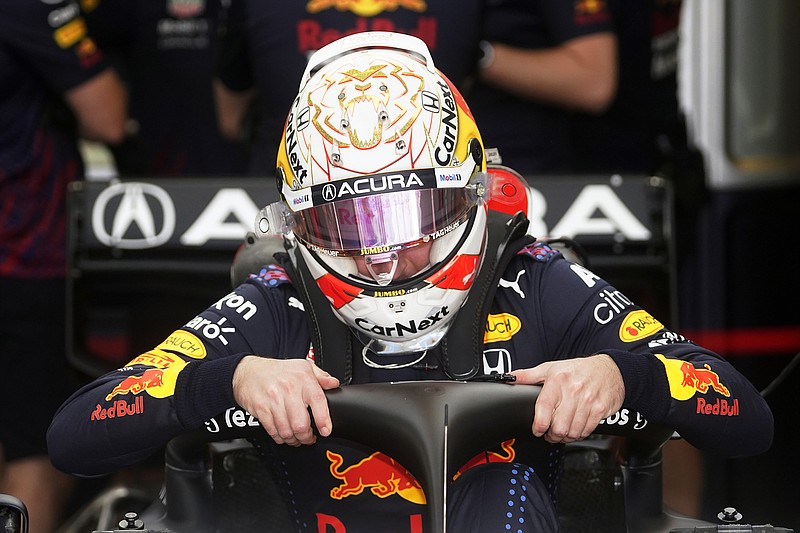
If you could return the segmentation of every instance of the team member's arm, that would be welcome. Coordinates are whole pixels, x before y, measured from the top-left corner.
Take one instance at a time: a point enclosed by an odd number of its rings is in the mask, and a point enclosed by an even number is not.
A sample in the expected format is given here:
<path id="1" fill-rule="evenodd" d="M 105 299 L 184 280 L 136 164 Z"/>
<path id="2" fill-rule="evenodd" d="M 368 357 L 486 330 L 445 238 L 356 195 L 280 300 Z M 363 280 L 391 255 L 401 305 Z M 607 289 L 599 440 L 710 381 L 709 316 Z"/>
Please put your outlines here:
<path id="1" fill-rule="evenodd" d="M 606 109 L 615 96 L 617 84 L 617 40 L 613 33 L 606 32 L 574 38 L 557 47 L 542 49 L 524 49 L 497 42 L 492 43 L 491 57 L 486 58 L 486 67 L 480 69 L 480 77 L 485 82 L 503 89 L 520 97 L 536 100 L 564 107 L 599 113 Z"/>
<path id="2" fill-rule="evenodd" d="M 65 93 L 64 98 L 70 108 L 76 116 L 80 136 L 88 140 L 104 142 L 112 145 L 122 142 L 125 136 L 125 126 L 127 118 L 127 91 L 115 70 L 108 68 L 96 76 L 70 89 Z"/>
<path id="3" fill-rule="evenodd" d="M 236 141 L 247 140 L 248 134 L 245 125 L 257 95 L 251 65 L 245 22 L 246 15 L 244 3 L 239 0 L 233 0 L 225 11 L 225 19 L 221 24 L 220 39 L 215 60 L 215 76 L 213 82 L 213 90 L 219 130 L 226 138 Z"/>
<path id="4" fill-rule="evenodd" d="M 214 79 L 213 84 L 213 91 L 217 116 L 218 127 L 223 136 L 229 140 L 238 141 L 246 140 L 247 136 L 244 125 L 256 96 L 256 89 L 237 91 L 230 89 L 219 79 Z"/>
<path id="5" fill-rule="evenodd" d="M 0 8 L 0 17 L 6 16 L 18 22 L 4 26 L 13 54 L 23 58 L 51 90 L 53 94 L 60 95 L 75 118 L 79 135 L 91 140 L 103 141 L 112 144 L 123 140 L 127 115 L 127 92 L 118 74 L 105 60 L 104 56 L 87 30 L 86 22 L 74 2 L 19 2 Z M 3 14 L 1 9 L 10 9 L 13 13 Z"/>
<path id="6" fill-rule="evenodd" d="M 541 0 L 535 3 L 503 2 L 488 8 L 484 25 L 484 37 L 492 46 L 482 46 L 485 53 L 479 64 L 479 76 L 486 84 L 493 85 L 519 97 L 566 108 L 598 113 L 606 109 L 616 94 L 618 74 L 617 36 L 614 32 L 612 14 L 605 2 L 564 2 L 560 0 Z"/>

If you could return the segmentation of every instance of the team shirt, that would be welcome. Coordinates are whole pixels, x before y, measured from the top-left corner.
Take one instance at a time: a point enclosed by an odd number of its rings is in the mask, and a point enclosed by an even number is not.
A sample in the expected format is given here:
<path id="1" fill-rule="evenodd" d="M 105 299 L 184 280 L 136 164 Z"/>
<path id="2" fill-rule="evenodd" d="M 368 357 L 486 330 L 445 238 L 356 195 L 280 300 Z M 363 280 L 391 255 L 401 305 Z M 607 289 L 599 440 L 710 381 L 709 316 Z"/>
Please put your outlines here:
<path id="1" fill-rule="evenodd" d="M 498 148 L 503 164 L 508 165 L 524 175 L 569 172 L 573 170 L 574 153 L 569 127 L 570 112 L 562 107 L 516 96 L 482 82 L 477 82 L 469 94 L 465 94 L 481 131 L 486 146 Z M 600 33 L 613 31 L 612 19 L 605 0 L 577 0 L 573 1 L 553 0 L 501 0 L 493 2 L 485 17 L 483 38 L 491 42 L 498 42 L 525 49 L 544 49 L 557 47 L 572 39 Z"/>
<path id="2" fill-rule="evenodd" d="M 604 171 L 646 173 L 657 172 L 668 152 L 686 149 L 686 133 L 678 99 L 677 72 L 681 0 L 660 1 L 652 0 L 641 1 L 615 0 L 610 5 L 613 13 L 615 30 L 618 38 L 619 62 L 619 76 L 617 94 L 609 109 L 601 115 L 577 114 L 573 131 L 578 153 L 576 164 L 580 172 Z"/>
<path id="3" fill-rule="evenodd" d="M 212 81 L 222 13 L 219 0 L 200 0 L 189 2 L 170 0 L 98 0 L 86 3 L 86 18 L 93 35 L 126 80 L 129 92 L 129 115 L 136 125 L 135 130 L 123 145 L 114 149 L 118 172 L 123 175 L 176 176 L 243 175 L 247 168 L 247 154 L 245 145 L 225 139 L 219 131 L 212 89 Z"/>
<path id="4" fill-rule="evenodd" d="M 68 183 L 83 176 L 83 165 L 77 145 L 74 119 L 61 98 L 65 92 L 92 78 L 107 67 L 99 50 L 87 32 L 85 22 L 76 1 L 4 0 L 0 5 L 0 275 L 23 277 L 63 277 L 65 272 L 66 193 Z"/>
<path id="5" fill-rule="evenodd" d="M 270 3 L 257 0 L 233 0 L 228 18 L 227 29 L 221 48 L 218 75 L 226 86 L 238 91 L 257 87 L 260 104 L 255 119 L 254 143 L 251 158 L 251 172 L 270 175 L 274 172 L 275 158 L 288 111 L 296 95 L 308 57 L 316 50 L 348 34 L 367 31 L 392 31 L 411 34 L 423 40 L 430 50 L 436 66 L 459 87 L 474 70 L 482 21 L 483 0 L 466 0 L 455 3 L 441 0 L 399 0 L 387 2 L 343 2 L 331 0 L 310 0 L 281 3 L 279 8 Z"/>

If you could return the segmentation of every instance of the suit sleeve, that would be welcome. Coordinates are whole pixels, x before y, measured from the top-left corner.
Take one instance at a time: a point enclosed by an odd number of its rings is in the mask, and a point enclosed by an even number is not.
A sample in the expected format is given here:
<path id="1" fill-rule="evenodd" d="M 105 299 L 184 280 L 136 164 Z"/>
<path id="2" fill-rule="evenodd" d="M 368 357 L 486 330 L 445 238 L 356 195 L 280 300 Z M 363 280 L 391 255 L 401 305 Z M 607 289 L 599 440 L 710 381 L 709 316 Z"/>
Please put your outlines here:
<path id="1" fill-rule="evenodd" d="M 536 281 L 548 345 L 553 347 L 553 357 L 559 359 L 603 353 L 610 355 L 620 369 L 625 387 L 624 407 L 637 411 L 649 421 L 669 426 L 696 447 L 730 457 L 754 455 L 765 451 L 771 446 L 774 420 L 769 406 L 750 381 L 722 357 L 667 328 L 660 321 L 601 278 L 583 267 L 573 264 L 556 254 L 552 260 L 543 263 Z"/>
<path id="2" fill-rule="evenodd" d="M 308 350 L 307 336 L 302 334 L 305 317 L 302 308 L 285 305 L 292 291 L 251 279 L 179 328 L 155 348 L 138 356 L 124 367 L 100 377 L 73 394 L 58 410 L 48 431 L 48 445 L 53 465 L 67 473 L 85 476 L 101 475 L 141 461 L 158 451 L 172 438 L 184 432 L 202 428 L 205 421 L 235 405 L 232 388 L 232 374 L 241 358 L 249 354 L 273 357 L 302 357 Z"/>
<path id="3" fill-rule="evenodd" d="M 30 2 L 23 0 L 9 0 L 0 3 L 0 28 L 4 33 L 4 41 L 12 55 L 22 58 L 38 77 L 56 93 L 63 93 L 92 78 L 109 67 L 102 53 L 88 32 L 86 22 L 75 2 Z"/>

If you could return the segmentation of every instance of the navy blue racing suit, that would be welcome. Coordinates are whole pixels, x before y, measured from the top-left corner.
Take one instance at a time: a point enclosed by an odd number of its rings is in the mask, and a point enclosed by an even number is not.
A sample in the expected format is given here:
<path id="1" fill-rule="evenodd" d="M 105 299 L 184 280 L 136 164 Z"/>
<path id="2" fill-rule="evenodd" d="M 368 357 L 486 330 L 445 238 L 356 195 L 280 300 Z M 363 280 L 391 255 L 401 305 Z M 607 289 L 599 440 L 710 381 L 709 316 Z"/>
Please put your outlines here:
<path id="1" fill-rule="evenodd" d="M 770 447 L 774 422 L 769 408 L 752 384 L 723 359 L 671 330 L 591 271 L 571 262 L 545 244 L 536 242 L 516 253 L 503 274 L 486 323 L 483 365 L 486 373 L 532 367 L 540 363 L 600 353 L 609 354 L 620 368 L 625 387 L 623 411 L 640 413 L 649 421 L 673 428 L 696 447 L 726 456 L 754 455 Z M 229 294 L 186 323 L 155 348 L 76 392 L 56 414 L 48 435 L 52 462 L 64 471 L 81 475 L 99 475 L 143 460 L 179 433 L 204 427 L 215 430 L 207 421 L 224 412 L 232 420 L 236 411 L 231 382 L 237 363 L 247 354 L 284 358 L 306 358 L 310 351 L 306 311 L 284 268 L 269 263 Z M 336 438 L 334 434 L 309 447 L 271 446 L 298 531 L 421 531 L 425 508 L 418 484 L 402 467 L 383 454 Z M 532 531 L 555 527 L 549 493 L 553 493 L 560 447 L 532 437 L 539 445 L 533 458 L 514 441 L 499 443 L 496 451 L 486 451 L 484 465 L 462 469 L 449 494 L 448 523 L 460 531 Z M 378 369 L 364 365 L 359 351 L 353 362 L 353 383 L 445 378 L 441 371 L 428 368 Z M 386 356 L 385 364 L 408 362 L 417 356 Z M 359 467 L 373 475 L 357 477 Z"/>

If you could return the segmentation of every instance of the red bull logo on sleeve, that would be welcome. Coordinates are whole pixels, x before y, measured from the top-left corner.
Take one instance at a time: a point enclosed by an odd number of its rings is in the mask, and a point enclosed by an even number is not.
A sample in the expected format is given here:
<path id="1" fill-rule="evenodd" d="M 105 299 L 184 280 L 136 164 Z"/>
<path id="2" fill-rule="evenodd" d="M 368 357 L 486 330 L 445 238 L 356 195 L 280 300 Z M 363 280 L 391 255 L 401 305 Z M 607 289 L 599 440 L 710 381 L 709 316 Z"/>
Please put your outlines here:
<path id="1" fill-rule="evenodd" d="M 709 369 L 711 368 L 708 364 L 704 364 L 704 368 L 698 369 L 688 362 L 683 362 L 681 366 L 681 371 L 683 374 L 683 380 L 682 385 L 686 387 L 693 387 L 703 394 L 707 393 L 710 387 L 715 391 L 727 397 L 730 397 L 730 392 L 725 386 L 720 383 L 718 375 Z"/>
<path id="2" fill-rule="evenodd" d="M 139 375 L 128 376 L 116 386 L 112 390 L 106 397 L 107 402 L 117 395 L 132 394 L 137 395 L 148 389 L 156 387 L 161 387 L 164 383 L 163 376 L 165 370 L 157 369 L 146 369 L 143 374 Z"/>
<path id="3" fill-rule="evenodd" d="M 142 396 L 135 398 L 133 402 L 128 402 L 124 400 L 116 400 L 108 407 L 103 407 L 98 403 L 91 415 L 90 420 L 95 421 L 116 418 L 121 418 L 127 416 L 137 415 L 144 412 L 144 402 Z"/>
<path id="4" fill-rule="evenodd" d="M 398 495 L 408 501 L 418 504 L 425 504 L 426 500 L 420 484 L 416 480 L 408 471 L 391 458 L 380 452 L 376 452 L 353 465 L 343 468 L 344 458 L 340 455 L 329 450 L 325 453 L 330 463 L 330 472 L 333 477 L 341 481 L 341 484 L 331 489 L 330 494 L 331 498 L 338 500 L 363 493 L 367 488 L 374 495 L 380 498 L 386 498 L 394 494 Z"/>
<path id="5" fill-rule="evenodd" d="M 721 382 L 717 373 L 712 370 L 710 364 L 704 364 L 702 368 L 695 367 L 691 362 L 666 358 L 658 353 L 656 357 L 665 365 L 669 384 L 671 397 L 683 401 L 688 400 L 696 395 L 703 395 L 696 398 L 698 414 L 729 416 L 737 416 L 739 412 L 738 399 L 729 400 L 731 391 Z M 724 397 L 709 402 L 704 396 L 710 392 L 714 392 Z"/>
<path id="6" fill-rule="evenodd" d="M 186 366 L 187 362 L 176 354 L 157 348 L 139 355 L 126 365 L 120 372 L 130 371 L 131 367 L 138 366 L 155 367 L 146 369 L 140 374 L 129 375 L 113 388 L 106 397 L 107 402 L 116 396 L 131 394 L 136 395 L 146 391 L 149 396 L 156 398 L 164 398 L 174 394 L 177 378 L 180 373 Z M 175 339 L 174 335 L 169 339 Z"/>

